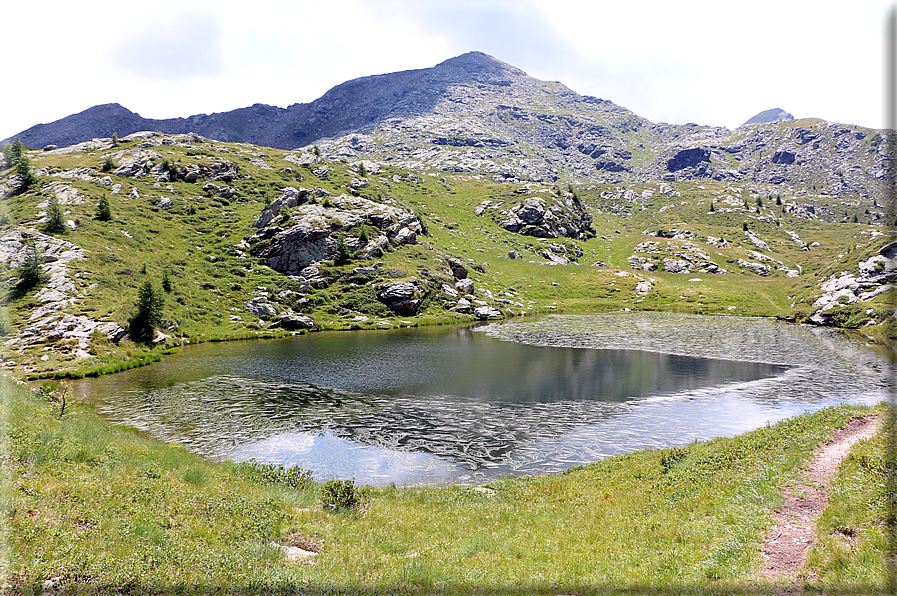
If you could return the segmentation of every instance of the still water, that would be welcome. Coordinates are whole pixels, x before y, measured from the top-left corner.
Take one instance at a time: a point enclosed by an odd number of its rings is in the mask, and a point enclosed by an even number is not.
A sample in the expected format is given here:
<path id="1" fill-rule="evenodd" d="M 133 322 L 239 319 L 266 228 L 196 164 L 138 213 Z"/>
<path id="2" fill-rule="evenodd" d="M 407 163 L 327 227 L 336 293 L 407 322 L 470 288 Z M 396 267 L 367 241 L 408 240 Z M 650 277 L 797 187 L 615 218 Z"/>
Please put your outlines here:
<path id="1" fill-rule="evenodd" d="M 772 321 L 727 317 L 703 317 L 654 313 L 630 313 L 611 315 L 549 316 L 535 321 L 511 321 L 478 326 L 312 334 L 280 340 L 194 345 L 152 366 L 74 384 L 75 394 L 95 404 L 101 416 L 214 458 L 256 459 L 313 469 L 316 479 L 354 478 L 361 484 L 475 483 L 506 473 L 552 473 L 615 454 L 646 447 L 666 447 L 750 430 L 766 423 L 841 402 L 872 404 L 887 398 L 889 363 L 862 347 L 828 330 L 784 325 Z"/>

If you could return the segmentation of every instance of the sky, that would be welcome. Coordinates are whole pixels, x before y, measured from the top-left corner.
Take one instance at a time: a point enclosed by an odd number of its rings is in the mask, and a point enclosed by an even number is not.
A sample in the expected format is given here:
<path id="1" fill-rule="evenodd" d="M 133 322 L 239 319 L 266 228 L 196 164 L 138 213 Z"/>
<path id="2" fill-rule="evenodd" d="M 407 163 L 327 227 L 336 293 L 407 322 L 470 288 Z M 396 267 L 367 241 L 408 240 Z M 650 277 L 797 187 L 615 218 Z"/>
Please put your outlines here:
<path id="1" fill-rule="evenodd" d="M 4 8 L 0 29 L 4 50 L 0 137 L 4 139 L 36 124 L 50 122 L 99 104 L 118 103 L 146 118 L 167 118 L 225 111 L 260 103 L 281 106 L 310 102 L 347 79 L 432 66 L 468 51 L 482 51 L 539 79 L 562 82 L 577 93 L 608 99 L 654 122 L 694 123 L 735 128 L 763 109 L 782 108 L 798 118 L 811 117 L 876 128 L 884 128 L 885 20 L 895 1 L 857 0 L 847 3 L 812 0 L 612 0 L 153 0 L 149 2 L 47 0 L 15 3 Z"/>

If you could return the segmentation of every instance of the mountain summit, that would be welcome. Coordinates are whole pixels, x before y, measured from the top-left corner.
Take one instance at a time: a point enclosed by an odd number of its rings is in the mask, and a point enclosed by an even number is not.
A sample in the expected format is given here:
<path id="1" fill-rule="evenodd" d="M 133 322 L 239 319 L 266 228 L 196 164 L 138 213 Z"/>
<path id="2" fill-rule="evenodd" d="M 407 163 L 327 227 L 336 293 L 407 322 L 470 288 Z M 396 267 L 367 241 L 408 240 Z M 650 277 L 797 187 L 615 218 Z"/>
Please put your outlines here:
<path id="1" fill-rule="evenodd" d="M 152 130 L 170 134 L 193 132 L 222 141 L 243 142 L 287 149 L 355 131 L 388 118 L 403 118 L 426 113 L 441 101 L 452 84 L 508 84 L 507 76 L 526 77 L 526 73 L 481 52 L 470 52 L 440 63 L 436 67 L 357 78 L 337 85 L 313 102 L 306 104 L 294 104 L 286 108 L 260 104 L 221 113 L 193 115 L 185 118 L 161 119 L 146 119 L 118 104 L 99 105 L 51 123 L 36 125 L 16 135 L 26 146 L 41 147 L 51 144 L 65 146 L 94 138 L 107 137 L 114 133 L 123 136 L 143 130 Z"/>
<path id="2" fill-rule="evenodd" d="M 787 121 L 794 120 L 793 115 L 779 108 L 768 109 L 757 114 L 745 122 L 744 125 L 764 123 L 769 123 L 779 121 Z"/>

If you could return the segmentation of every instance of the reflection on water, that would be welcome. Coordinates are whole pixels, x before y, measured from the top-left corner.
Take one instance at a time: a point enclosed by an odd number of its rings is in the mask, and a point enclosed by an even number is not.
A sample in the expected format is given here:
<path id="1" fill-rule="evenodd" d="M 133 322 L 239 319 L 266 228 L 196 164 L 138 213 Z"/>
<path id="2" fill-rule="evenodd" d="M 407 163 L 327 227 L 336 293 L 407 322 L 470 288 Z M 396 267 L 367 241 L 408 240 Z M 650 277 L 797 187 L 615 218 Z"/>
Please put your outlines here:
<path id="1" fill-rule="evenodd" d="M 885 398 L 886 362 L 829 332 L 735 317 L 702 317 L 632 312 L 626 315 L 554 316 L 530 322 L 508 322 L 472 329 L 420 329 L 384 332 L 314 334 L 278 341 L 213 344 L 191 347 L 157 365 L 78 384 L 75 392 L 88 396 L 105 418 L 134 426 L 158 438 L 178 442 L 199 453 L 241 460 L 252 458 L 311 468 L 319 479 L 353 477 L 364 483 L 480 482 L 501 473 L 546 473 L 643 447 L 662 447 L 745 431 L 775 420 L 842 401 L 873 403 Z"/>

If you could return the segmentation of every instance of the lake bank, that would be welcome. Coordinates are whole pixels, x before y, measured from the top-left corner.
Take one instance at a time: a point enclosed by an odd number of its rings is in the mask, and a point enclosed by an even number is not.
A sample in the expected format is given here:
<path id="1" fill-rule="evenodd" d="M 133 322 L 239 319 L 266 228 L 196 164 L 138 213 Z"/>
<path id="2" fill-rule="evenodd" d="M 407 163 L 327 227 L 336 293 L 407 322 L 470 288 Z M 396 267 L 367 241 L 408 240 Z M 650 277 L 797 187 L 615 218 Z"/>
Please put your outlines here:
<path id="1" fill-rule="evenodd" d="M 797 477 L 815 447 L 850 419 L 877 410 L 852 406 L 830 408 L 739 435 L 674 449 L 642 451 L 614 457 L 558 475 L 503 478 L 481 488 L 381 488 L 364 490 L 365 505 L 356 512 L 335 513 L 321 508 L 320 484 L 297 491 L 249 482 L 234 474 L 230 464 L 219 464 L 100 421 L 89 409 L 74 403 L 60 420 L 59 404 L 37 399 L 24 389 L 5 387 L 4 437 L 8 448 L 4 493 L 8 546 L 4 579 L 8 592 L 29 592 L 49 579 L 65 589 L 141 593 L 179 590 L 235 594 L 264 590 L 273 593 L 469 594 L 540 593 L 608 594 L 621 592 L 727 594 L 772 592 L 773 583 L 759 577 L 759 544 L 771 524 L 770 512 L 779 505 L 781 488 Z M 874 555 L 883 540 L 884 505 L 875 491 L 876 475 L 853 463 L 838 492 L 846 499 L 824 527 L 863 528 L 840 559 L 813 563 L 814 584 L 838 593 L 867 593 L 884 586 L 883 568 Z M 317 552 L 313 565 L 291 563 L 270 543 L 290 544 L 299 540 Z M 875 461 L 881 442 L 863 446 L 867 461 Z M 872 516 L 872 521 L 850 517 L 859 513 Z"/>
<path id="2" fill-rule="evenodd" d="M 422 328 L 360 333 L 321 333 L 274 341 L 192 346 L 154 366 L 109 377 L 73 383 L 76 396 L 88 396 L 100 414 L 112 422 L 133 426 L 157 438 L 177 442 L 205 456 L 242 460 L 252 458 L 318 470 L 318 479 L 355 478 L 366 484 L 481 483 L 504 474 L 558 473 L 568 467 L 647 447 L 665 448 L 720 436 L 731 436 L 789 417 L 840 403 L 875 404 L 887 397 L 887 361 L 832 331 L 740 317 L 717 317 L 634 312 L 617 314 L 559 315 L 473 327 Z"/>

